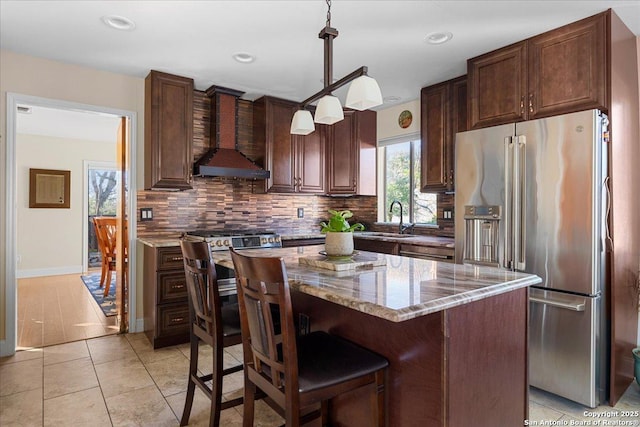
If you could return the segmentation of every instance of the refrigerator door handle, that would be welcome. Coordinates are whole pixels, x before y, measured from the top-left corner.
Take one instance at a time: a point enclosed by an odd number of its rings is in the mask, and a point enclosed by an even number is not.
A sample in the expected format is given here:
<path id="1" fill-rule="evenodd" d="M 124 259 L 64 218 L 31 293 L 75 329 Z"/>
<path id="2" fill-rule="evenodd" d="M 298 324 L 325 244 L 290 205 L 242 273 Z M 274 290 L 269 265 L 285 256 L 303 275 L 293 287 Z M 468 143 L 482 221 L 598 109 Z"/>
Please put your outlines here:
<path id="1" fill-rule="evenodd" d="M 503 266 L 511 271 L 514 267 L 513 240 L 514 242 L 513 233 L 513 184 L 512 186 L 514 158 L 514 147 L 513 138 L 509 136 L 504 138 L 504 151 L 505 167 L 504 171 L 505 175 L 505 207 L 504 218 L 505 224 L 504 228 L 505 232 L 504 241 L 504 261 Z"/>
<path id="2" fill-rule="evenodd" d="M 530 301 L 547 305 L 560 308 L 566 309 L 574 311 L 581 312 L 585 311 L 585 302 L 576 303 L 572 304 L 573 303 L 568 303 L 551 299 L 541 298 L 535 297 L 530 295 L 529 298 Z"/>
<path id="3" fill-rule="evenodd" d="M 514 269 L 523 271 L 526 269 L 525 256 L 526 241 L 525 222 L 526 209 L 524 207 L 525 199 L 524 195 L 526 186 L 526 138 L 524 135 L 516 136 L 516 146 L 514 150 L 513 191 L 514 196 L 513 205 L 513 215 L 514 219 L 513 223 L 514 249 Z"/>

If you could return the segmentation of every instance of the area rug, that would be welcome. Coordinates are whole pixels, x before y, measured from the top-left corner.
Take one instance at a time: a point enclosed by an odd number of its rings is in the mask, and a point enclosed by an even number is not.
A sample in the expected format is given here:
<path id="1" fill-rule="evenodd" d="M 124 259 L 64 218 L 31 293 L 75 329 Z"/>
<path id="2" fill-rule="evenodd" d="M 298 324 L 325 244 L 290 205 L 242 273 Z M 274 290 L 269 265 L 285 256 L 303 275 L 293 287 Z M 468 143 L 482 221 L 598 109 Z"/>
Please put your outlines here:
<path id="1" fill-rule="evenodd" d="M 101 272 L 80 276 L 83 282 L 103 312 L 107 317 L 117 315 L 115 296 L 116 284 L 115 274 L 112 275 L 111 286 L 107 297 L 103 297 L 104 289 L 100 287 L 100 280 Z"/>

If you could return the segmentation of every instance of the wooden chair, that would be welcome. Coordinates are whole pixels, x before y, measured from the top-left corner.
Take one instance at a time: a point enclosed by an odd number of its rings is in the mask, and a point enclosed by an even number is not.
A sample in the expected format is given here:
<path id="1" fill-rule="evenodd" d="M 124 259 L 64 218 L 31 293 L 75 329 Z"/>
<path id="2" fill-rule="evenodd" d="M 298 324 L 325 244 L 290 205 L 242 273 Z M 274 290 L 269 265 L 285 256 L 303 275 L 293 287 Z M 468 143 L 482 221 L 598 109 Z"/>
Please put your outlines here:
<path id="1" fill-rule="evenodd" d="M 94 217 L 93 220 L 98 244 L 102 257 L 102 270 L 101 274 L 100 287 L 104 287 L 104 294 L 105 298 L 109 294 L 111 282 L 112 272 L 116 271 L 116 245 L 117 221 L 116 217 Z M 125 243 L 124 247 L 125 251 L 124 263 L 125 273 L 124 277 L 125 281 L 124 286 L 127 287 L 128 267 L 128 245 L 127 220 L 123 221 L 124 226 L 123 235 L 125 237 Z"/>
<path id="2" fill-rule="evenodd" d="M 283 258 L 249 257 L 231 249 L 238 292 L 244 356 L 245 378 L 243 427 L 253 426 L 255 395 L 260 389 L 277 405 L 274 409 L 278 410 L 285 419 L 287 427 L 296 427 L 321 416 L 323 426 L 327 423 L 329 399 L 350 390 L 369 385 L 372 389 L 376 405 L 373 425 L 385 426 L 384 398 L 385 372 L 388 362 L 385 358 L 344 339 L 318 331 L 296 338 L 294 327 L 289 286 Z M 279 313 L 278 328 L 273 313 Z M 308 414 L 301 416 L 303 410 Z"/>
<path id="3" fill-rule="evenodd" d="M 221 403 L 223 376 L 243 370 L 242 364 L 225 369 L 223 369 L 223 348 L 242 343 L 238 304 L 234 304 L 222 306 L 218 290 L 216 273 L 208 242 L 180 240 L 182 250 L 190 312 L 190 358 L 189 379 L 185 404 L 180 424 L 184 426 L 188 424 L 196 385 L 205 392 L 211 401 L 209 426 L 218 426 L 220 421 L 220 411 L 243 403 L 242 397 Z M 212 374 L 198 376 L 198 351 L 200 340 L 213 347 L 213 367 Z M 205 383 L 212 381 L 211 388 Z"/>

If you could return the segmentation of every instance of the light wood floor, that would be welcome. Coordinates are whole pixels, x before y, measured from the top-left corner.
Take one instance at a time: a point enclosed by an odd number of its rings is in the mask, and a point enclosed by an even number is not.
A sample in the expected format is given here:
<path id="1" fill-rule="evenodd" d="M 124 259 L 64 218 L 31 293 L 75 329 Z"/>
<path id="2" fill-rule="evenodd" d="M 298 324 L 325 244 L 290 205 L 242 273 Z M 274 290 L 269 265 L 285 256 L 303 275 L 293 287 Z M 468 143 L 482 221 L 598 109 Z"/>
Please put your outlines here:
<path id="1" fill-rule="evenodd" d="M 116 316 L 106 317 L 82 282 L 79 274 L 18 279 L 18 350 L 27 348 L 42 347 L 117 333 Z"/>

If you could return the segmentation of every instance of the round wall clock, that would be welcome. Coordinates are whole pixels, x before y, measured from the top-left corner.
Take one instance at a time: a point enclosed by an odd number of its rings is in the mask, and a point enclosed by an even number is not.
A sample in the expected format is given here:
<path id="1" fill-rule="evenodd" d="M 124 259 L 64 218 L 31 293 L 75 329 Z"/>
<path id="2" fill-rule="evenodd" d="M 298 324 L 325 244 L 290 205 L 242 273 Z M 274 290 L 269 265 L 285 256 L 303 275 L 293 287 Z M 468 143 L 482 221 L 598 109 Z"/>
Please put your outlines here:
<path id="1" fill-rule="evenodd" d="M 398 123 L 400 127 L 404 129 L 410 126 L 412 122 L 412 113 L 408 110 L 404 110 L 399 114 L 398 119 Z"/>

